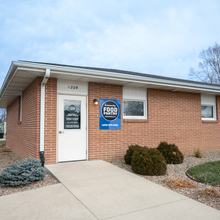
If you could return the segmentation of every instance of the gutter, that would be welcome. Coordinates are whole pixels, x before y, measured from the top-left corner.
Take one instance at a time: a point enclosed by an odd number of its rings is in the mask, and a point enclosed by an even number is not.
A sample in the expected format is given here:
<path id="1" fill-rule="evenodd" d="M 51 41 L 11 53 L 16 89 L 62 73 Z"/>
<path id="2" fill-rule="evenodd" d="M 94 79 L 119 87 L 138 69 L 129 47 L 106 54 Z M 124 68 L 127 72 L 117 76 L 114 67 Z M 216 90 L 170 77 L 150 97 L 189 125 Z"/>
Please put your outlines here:
<path id="1" fill-rule="evenodd" d="M 41 90 L 40 107 L 40 158 L 42 166 L 44 167 L 45 160 L 44 153 L 44 131 L 45 125 L 44 127 L 45 113 L 45 87 L 48 80 L 50 76 L 50 69 L 46 69 L 45 75 L 41 83 Z"/>
<path id="2" fill-rule="evenodd" d="M 170 79 L 160 79 L 135 75 L 125 74 L 113 72 L 108 72 L 100 70 L 85 69 L 81 68 L 74 67 L 56 66 L 48 64 L 34 63 L 25 63 L 21 61 L 17 61 L 13 63 L 19 66 L 25 70 L 27 68 L 33 68 L 37 71 L 39 71 L 46 68 L 50 68 L 51 70 L 51 74 L 57 74 L 74 75 L 78 75 L 86 77 L 96 78 L 109 79 L 119 81 L 124 80 L 128 82 L 134 82 L 153 85 L 164 86 L 180 88 L 192 90 L 201 90 L 209 92 L 214 92 L 219 93 L 220 89 L 220 86 L 198 84 L 193 82 L 186 82 L 178 81 L 180 82 Z"/>

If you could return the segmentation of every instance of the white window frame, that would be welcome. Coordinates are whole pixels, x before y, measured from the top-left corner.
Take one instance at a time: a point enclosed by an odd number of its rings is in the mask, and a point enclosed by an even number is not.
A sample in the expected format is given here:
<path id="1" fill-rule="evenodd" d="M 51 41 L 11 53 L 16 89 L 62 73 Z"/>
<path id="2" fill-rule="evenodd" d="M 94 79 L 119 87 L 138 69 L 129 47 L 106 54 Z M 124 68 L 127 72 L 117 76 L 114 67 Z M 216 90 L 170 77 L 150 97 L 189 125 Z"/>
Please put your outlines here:
<path id="1" fill-rule="evenodd" d="M 203 118 L 201 114 L 201 119 L 204 120 L 217 120 L 216 115 L 216 99 L 215 95 L 213 95 L 201 94 L 201 106 L 209 106 L 213 107 L 213 118 Z M 209 101 L 209 96 L 210 98 L 211 101 Z M 201 109 L 201 113 L 202 115 L 202 111 Z"/>
<path id="2" fill-rule="evenodd" d="M 147 88 L 129 87 L 123 87 L 123 119 L 147 119 Z M 138 101 L 143 102 L 143 106 L 144 108 L 143 113 L 144 111 L 144 116 L 125 116 L 124 113 L 124 101 Z"/>
<path id="3" fill-rule="evenodd" d="M 123 99 L 123 110 L 124 108 L 124 101 L 138 101 L 143 102 L 143 106 L 144 108 L 143 113 L 144 111 L 144 116 L 125 116 L 123 111 L 123 118 L 126 119 L 147 119 L 146 108 L 146 100 L 142 100 L 138 99 L 140 100 L 136 99 Z"/>
<path id="4" fill-rule="evenodd" d="M 22 93 L 20 96 L 20 101 L 19 106 L 20 104 L 19 108 L 20 106 L 19 111 L 20 115 L 19 116 L 19 122 L 22 122 Z"/>

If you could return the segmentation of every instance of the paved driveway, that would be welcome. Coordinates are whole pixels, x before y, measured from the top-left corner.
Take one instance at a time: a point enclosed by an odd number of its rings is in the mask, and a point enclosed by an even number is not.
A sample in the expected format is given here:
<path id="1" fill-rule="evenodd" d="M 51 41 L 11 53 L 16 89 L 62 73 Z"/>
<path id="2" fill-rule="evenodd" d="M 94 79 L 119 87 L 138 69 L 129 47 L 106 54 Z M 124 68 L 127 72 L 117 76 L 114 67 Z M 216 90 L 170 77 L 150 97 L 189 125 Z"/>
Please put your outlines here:
<path id="1" fill-rule="evenodd" d="M 121 169 L 104 161 L 86 161 L 82 162 L 76 162 L 62 163 L 46 166 L 61 182 L 60 184 L 7 196 L 0 197 L 0 219 L 84 219 L 88 220 L 93 219 L 130 220 L 155 220 L 159 219 L 180 220 L 191 220 L 195 219 L 206 220 L 215 220 L 220 219 L 220 212 L 214 209 L 147 180 L 136 175 Z"/>

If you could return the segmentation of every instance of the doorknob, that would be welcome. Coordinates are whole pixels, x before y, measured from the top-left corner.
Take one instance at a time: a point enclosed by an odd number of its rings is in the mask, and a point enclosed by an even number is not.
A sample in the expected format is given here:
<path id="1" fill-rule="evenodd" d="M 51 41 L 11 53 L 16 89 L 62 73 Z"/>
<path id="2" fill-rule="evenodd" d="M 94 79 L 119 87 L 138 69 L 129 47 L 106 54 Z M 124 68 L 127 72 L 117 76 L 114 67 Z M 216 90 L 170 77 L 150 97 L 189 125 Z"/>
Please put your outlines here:
<path id="1" fill-rule="evenodd" d="M 59 132 L 60 134 L 64 133 L 64 131 L 60 130 Z"/>

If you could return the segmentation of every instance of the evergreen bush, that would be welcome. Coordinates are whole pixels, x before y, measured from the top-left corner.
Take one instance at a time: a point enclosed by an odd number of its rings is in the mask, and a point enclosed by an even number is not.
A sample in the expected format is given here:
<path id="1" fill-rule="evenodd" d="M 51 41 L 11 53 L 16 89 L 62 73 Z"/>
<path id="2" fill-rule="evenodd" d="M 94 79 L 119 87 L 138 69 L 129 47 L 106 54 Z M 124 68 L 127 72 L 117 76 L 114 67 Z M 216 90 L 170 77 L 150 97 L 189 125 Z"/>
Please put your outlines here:
<path id="1" fill-rule="evenodd" d="M 25 159 L 21 161 L 17 161 L 9 164 L 6 167 L 2 172 L 0 176 L 0 182 L 3 187 L 9 187 L 7 186 L 14 187 L 20 187 L 31 184 L 32 182 L 36 181 L 43 180 L 45 176 L 45 171 L 41 164 L 39 160 L 31 158 L 27 159 Z"/>
<path id="2" fill-rule="evenodd" d="M 128 151 L 127 149 L 126 153 L 124 157 L 125 163 L 130 165 L 131 163 L 132 158 L 133 154 L 136 150 L 143 148 L 142 147 L 138 145 L 131 145 L 128 147 Z"/>
<path id="3" fill-rule="evenodd" d="M 151 175 L 149 176 L 157 175 L 157 176 L 166 174 L 167 166 L 166 161 L 162 154 L 156 149 L 152 148 L 148 149 L 146 148 L 143 148 L 136 150 L 133 155 L 131 164 L 133 172 L 143 175 Z"/>
<path id="4" fill-rule="evenodd" d="M 159 150 L 165 158 L 168 165 L 169 164 L 179 164 L 183 163 L 184 157 L 183 155 L 175 144 L 168 144 L 168 143 L 164 141 L 165 142 L 160 142 L 159 147 L 158 145 L 157 150 Z"/>

